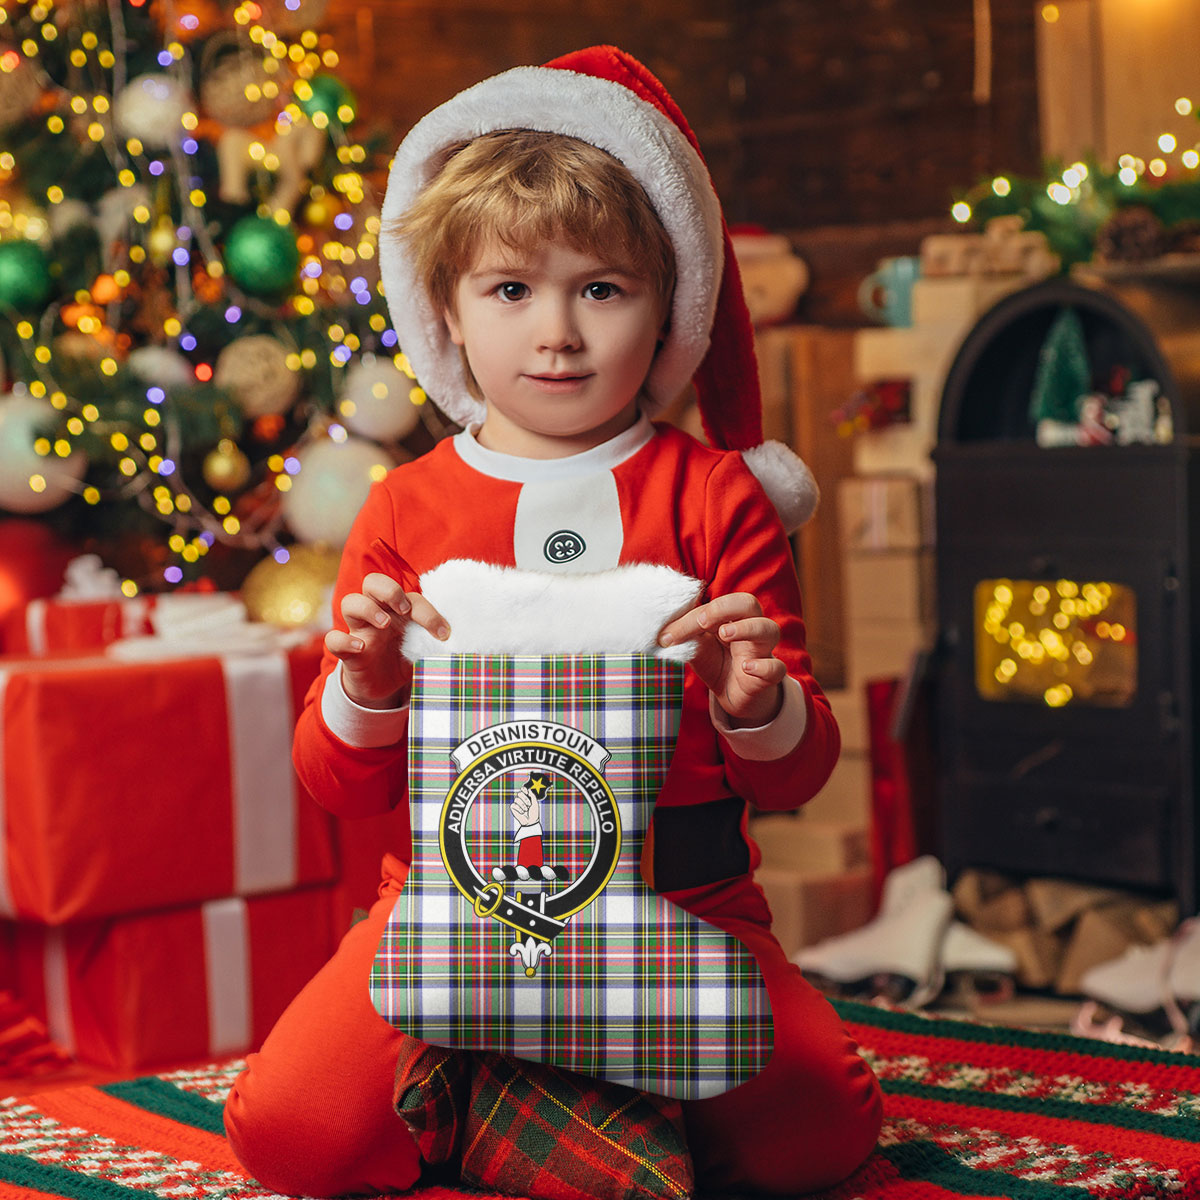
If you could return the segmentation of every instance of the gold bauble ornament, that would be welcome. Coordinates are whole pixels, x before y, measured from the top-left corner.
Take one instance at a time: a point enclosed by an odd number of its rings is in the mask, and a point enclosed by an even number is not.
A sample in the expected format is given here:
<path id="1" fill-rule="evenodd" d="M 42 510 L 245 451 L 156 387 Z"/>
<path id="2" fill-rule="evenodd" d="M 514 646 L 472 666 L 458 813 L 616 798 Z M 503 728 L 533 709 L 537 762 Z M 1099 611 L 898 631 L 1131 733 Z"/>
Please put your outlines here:
<path id="1" fill-rule="evenodd" d="M 199 88 L 201 103 L 207 115 L 224 125 L 247 128 L 272 118 L 280 107 L 277 84 L 265 65 L 262 52 L 245 51 L 235 39 L 229 44 L 222 44 L 214 54 L 205 56 L 209 61 Z"/>
<path id="2" fill-rule="evenodd" d="M 175 228 L 169 217 L 162 217 L 150 232 L 147 239 L 147 248 L 152 262 L 155 266 L 164 267 L 171 259 L 173 253 L 178 244 Z"/>
<path id="3" fill-rule="evenodd" d="M 206 483 L 216 491 L 223 492 L 238 491 L 249 481 L 251 474 L 251 465 L 249 459 L 231 439 L 221 438 L 217 445 L 205 458 L 202 465 L 202 474 Z"/>
<path id="4" fill-rule="evenodd" d="M 333 212 L 329 201 L 324 198 L 313 198 L 305 206 L 303 212 L 303 220 L 305 225 L 314 228 L 324 228 L 332 221 Z"/>
<path id="5" fill-rule="evenodd" d="M 281 563 L 270 557 L 257 564 L 242 583 L 241 596 L 250 619 L 286 628 L 295 628 L 327 623 L 330 618 L 328 607 L 340 560 L 340 552 L 324 545 L 297 545 L 290 548 L 288 562 Z"/>
<path id="6" fill-rule="evenodd" d="M 238 338 L 223 347 L 217 359 L 214 378 L 215 385 L 228 390 L 244 413 L 251 418 L 287 412 L 300 393 L 302 380 L 299 374 L 290 367 L 287 348 L 274 337 L 263 333 Z"/>

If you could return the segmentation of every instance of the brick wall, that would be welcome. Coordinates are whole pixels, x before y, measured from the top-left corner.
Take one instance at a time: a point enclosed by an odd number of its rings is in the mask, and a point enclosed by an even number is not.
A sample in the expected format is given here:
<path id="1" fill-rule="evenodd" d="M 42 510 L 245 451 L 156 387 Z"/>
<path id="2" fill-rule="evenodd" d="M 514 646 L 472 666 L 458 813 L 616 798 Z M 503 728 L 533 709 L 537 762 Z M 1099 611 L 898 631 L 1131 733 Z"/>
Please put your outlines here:
<path id="1" fill-rule="evenodd" d="M 617 42 L 646 62 L 674 93 L 700 137 L 729 218 L 789 230 L 835 225 L 867 225 L 945 217 L 952 189 L 992 170 L 1034 172 L 1039 159 L 1033 5 L 1027 0 L 990 0 L 993 35 L 992 99 L 984 105 L 973 104 L 975 38 L 972 5 L 962 0 L 636 0 L 333 0 L 328 24 L 343 55 L 341 73 L 360 93 L 365 111 L 400 137 L 426 110 L 481 78 L 514 65 L 538 62 L 594 42 Z"/>

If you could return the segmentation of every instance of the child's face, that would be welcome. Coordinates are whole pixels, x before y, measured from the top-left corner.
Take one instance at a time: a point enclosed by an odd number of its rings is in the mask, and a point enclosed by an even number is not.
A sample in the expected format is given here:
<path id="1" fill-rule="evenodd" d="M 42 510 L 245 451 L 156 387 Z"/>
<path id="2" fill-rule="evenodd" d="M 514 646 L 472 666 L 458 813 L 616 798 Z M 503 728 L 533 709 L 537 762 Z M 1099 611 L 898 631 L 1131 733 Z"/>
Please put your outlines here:
<path id="1" fill-rule="evenodd" d="M 478 439 L 487 448 L 528 457 L 558 457 L 596 446 L 631 425 L 636 417 L 637 397 L 655 355 L 662 325 L 657 298 L 645 280 L 561 242 L 549 242 L 530 255 L 520 255 L 496 244 L 486 245 L 456 286 L 454 311 L 444 315 L 453 342 L 463 347 L 488 411 Z"/>

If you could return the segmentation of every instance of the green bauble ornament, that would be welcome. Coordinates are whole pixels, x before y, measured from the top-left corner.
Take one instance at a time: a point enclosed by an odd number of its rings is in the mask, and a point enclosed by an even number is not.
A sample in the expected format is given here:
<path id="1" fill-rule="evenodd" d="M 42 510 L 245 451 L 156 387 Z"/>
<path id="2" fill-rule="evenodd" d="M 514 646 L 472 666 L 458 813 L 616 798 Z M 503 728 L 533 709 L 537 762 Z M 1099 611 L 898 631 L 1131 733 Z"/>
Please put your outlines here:
<path id="1" fill-rule="evenodd" d="M 34 241 L 14 240 L 0 243 L 0 308 L 9 308 L 21 311 L 37 308 L 49 297 L 52 287 L 49 261 L 43 250 Z"/>
<path id="2" fill-rule="evenodd" d="M 309 81 L 297 84 L 295 90 L 296 102 L 303 112 L 318 125 L 317 114 L 324 114 L 329 123 L 336 122 L 343 126 L 353 123 L 356 113 L 356 100 L 353 93 L 341 80 L 330 74 L 318 74 Z"/>
<path id="3" fill-rule="evenodd" d="M 294 231 L 266 217 L 246 216 L 239 220 L 230 231 L 225 244 L 225 262 L 230 275 L 245 290 L 255 295 L 273 296 L 285 291 L 295 280 L 300 265 L 300 253 Z"/>

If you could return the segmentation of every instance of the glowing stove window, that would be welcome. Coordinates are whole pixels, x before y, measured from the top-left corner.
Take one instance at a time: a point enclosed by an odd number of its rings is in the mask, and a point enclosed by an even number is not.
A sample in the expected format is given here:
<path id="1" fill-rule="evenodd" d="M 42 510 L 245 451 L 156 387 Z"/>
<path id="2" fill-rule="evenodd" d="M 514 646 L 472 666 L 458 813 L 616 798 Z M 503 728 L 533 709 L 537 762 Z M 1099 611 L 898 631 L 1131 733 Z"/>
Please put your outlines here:
<path id="1" fill-rule="evenodd" d="M 1136 692 L 1137 670 L 1136 604 L 1133 589 L 1116 583 L 1057 580 L 982 580 L 975 587 L 976 687 L 986 700 L 1036 702 L 1055 708 L 1071 705 L 1122 707 L 1132 704 Z"/>

